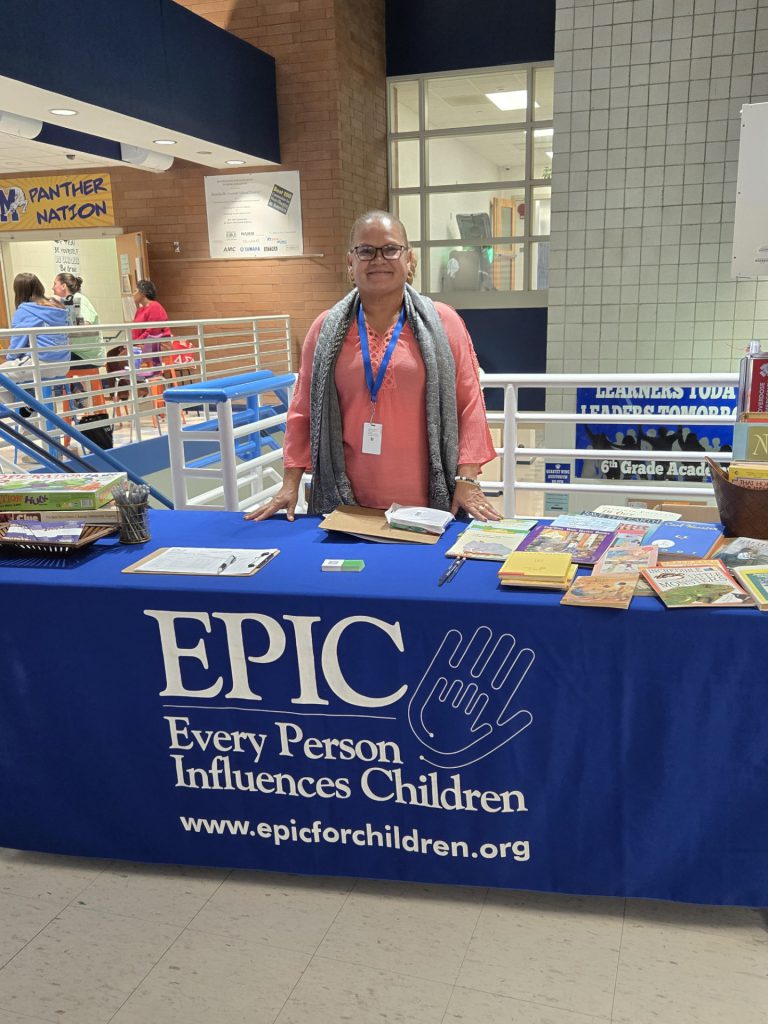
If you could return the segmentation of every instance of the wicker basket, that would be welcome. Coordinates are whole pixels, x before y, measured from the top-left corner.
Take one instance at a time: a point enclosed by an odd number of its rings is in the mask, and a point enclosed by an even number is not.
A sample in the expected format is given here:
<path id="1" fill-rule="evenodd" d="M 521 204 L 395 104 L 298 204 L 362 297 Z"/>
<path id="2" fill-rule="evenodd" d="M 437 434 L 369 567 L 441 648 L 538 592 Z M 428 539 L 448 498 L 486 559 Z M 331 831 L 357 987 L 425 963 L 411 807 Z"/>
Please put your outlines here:
<path id="1" fill-rule="evenodd" d="M 707 457 L 706 461 L 709 467 L 720 517 L 725 529 L 726 535 L 768 540 L 768 489 L 756 490 L 741 487 L 730 481 L 726 474 L 716 462 Z"/>

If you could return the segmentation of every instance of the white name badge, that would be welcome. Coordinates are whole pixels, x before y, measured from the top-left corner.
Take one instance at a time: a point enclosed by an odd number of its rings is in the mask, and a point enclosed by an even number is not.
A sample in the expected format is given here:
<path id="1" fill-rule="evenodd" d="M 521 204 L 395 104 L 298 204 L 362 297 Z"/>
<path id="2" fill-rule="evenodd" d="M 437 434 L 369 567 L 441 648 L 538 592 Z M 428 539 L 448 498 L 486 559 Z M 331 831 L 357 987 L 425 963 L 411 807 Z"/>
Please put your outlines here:
<path id="1" fill-rule="evenodd" d="M 377 455 L 381 455 L 382 437 L 383 430 L 381 423 L 367 422 L 363 425 L 362 453 L 366 454 Z"/>

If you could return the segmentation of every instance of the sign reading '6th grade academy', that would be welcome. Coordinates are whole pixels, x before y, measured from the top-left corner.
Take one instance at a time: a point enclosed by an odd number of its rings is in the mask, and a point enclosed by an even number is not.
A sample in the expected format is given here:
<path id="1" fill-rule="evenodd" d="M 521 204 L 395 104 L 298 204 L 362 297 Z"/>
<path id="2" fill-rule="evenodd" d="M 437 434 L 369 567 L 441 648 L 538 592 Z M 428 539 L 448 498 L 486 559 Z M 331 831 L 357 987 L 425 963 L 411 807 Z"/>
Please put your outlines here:
<path id="1" fill-rule="evenodd" d="M 34 230 L 53 225 L 67 225 L 71 227 L 113 226 L 115 222 L 110 178 L 107 173 L 92 174 L 62 174 L 40 177 L 0 177 L 0 231 L 15 231 Z"/>

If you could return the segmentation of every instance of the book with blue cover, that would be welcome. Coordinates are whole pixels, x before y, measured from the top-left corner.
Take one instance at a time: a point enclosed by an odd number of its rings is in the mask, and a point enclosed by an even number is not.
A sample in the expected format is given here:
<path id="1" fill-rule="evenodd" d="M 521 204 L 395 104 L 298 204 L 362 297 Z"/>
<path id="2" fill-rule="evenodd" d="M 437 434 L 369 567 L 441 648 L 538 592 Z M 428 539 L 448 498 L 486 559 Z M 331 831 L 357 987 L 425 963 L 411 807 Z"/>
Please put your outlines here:
<path id="1" fill-rule="evenodd" d="M 658 548 L 658 558 L 660 562 L 679 559 L 706 558 L 719 542 L 723 534 L 724 528 L 721 523 L 705 523 L 686 521 L 679 521 L 660 524 L 647 534 L 644 543 Z"/>

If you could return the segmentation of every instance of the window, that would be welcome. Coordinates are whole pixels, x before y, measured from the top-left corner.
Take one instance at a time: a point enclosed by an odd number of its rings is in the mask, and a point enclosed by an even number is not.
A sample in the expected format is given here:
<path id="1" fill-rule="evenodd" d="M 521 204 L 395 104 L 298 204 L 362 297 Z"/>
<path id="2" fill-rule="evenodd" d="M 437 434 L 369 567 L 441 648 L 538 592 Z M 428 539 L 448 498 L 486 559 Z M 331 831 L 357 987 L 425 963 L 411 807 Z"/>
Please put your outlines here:
<path id="1" fill-rule="evenodd" d="M 389 155 L 391 208 L 403 222 L 419 259 L 416 285 L 428 294 L 466 293 L 496 293 L 496 298 L 514 304 L 513 294 L 546 289 L 548 274 L 553 136 L 553 70 L 552 65 L 507 67 L 389 80 Z"/>

